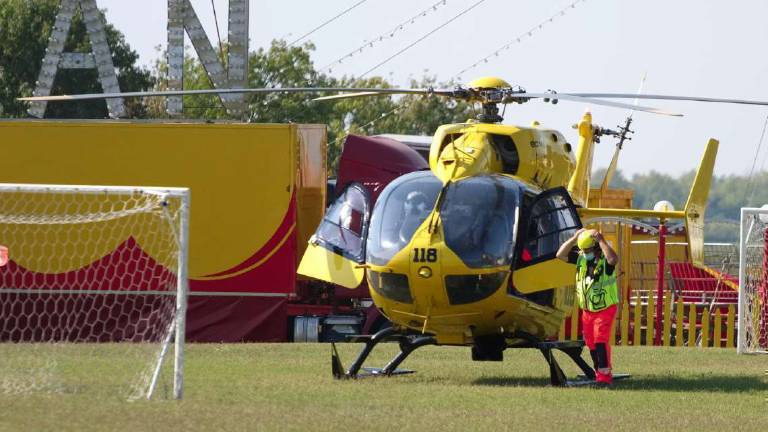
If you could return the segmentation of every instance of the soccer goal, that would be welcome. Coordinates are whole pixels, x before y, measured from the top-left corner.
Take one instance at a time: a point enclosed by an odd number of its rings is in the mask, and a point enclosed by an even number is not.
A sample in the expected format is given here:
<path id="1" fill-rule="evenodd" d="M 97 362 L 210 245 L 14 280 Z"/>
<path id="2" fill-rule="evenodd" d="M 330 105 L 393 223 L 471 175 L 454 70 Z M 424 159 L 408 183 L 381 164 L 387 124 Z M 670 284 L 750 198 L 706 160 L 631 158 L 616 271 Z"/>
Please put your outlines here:
<path id="1" fill-rule="evenodd" d="M 737 353 L 768 353 L 768 208 L 741 208 L 739 284 L 738 334 Z"/>
<path id="2" fill-rule="evenodd" d="M 21 394 L 35 392 L 117 394 L 131 399 L 156 397 L 181 398 L 183 389 L 183 356 L 187 291 L 187 263 L 190 190 L 181 188 L 80 186 L 4 184 L 0 186 L 0 244 L 8 248 L 9 261 L 0 270 L 0 394 Z"/>

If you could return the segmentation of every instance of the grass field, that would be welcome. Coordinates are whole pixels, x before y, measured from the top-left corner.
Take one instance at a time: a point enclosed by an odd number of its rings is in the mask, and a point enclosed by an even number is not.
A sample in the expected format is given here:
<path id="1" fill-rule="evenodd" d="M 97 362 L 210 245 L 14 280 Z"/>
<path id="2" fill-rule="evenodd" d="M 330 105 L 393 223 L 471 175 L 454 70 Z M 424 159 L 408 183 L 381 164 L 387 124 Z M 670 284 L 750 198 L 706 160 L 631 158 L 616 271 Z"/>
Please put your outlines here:
<path id="1" fill-rule="evenodd" d="M 767 356 L 737 356 L 733 350 L 705 350 L 681 348 L 617 348 L 614 357 L 617 372 L 630 372 L 634 376 L 608 390 L 585 388 L 554 388 L 548 386 L 548 370 L 541 354 L 532 350 L 507 350 L 504 363 L 471 362 L 468 348 L 429 347 L 418 350 L 403 366 L 419 370 L 415 375 L 347 381 L 333 381 L 330 371 L 330 347 L 324 344 L 216 344 L 187 346 L 185 400 L 162 400 L 127 402 L 117 394 L 114 386 L 125 378 L 120 371 L 72 359 L 59 360 L 67 375 L 56 379 L 56 385 L 47 391 L 24 394 L 0 394 L 0 430 L 260 430 L 372 430 L 387 431 L 542 430 L 589 430 L 608 423 L 607 430 L 711 430 L 768 431 L 768 386 L 763 372 L 768 368 Z M 387 344 L 369 364 L 383 365 L 397 348 Z M 347 366 L 357 353 L 357 345 L 344 345 L 339 348 Z M 101 354 L 102 360 L 119 363 L 120 350 Z M 561 356 L 561 363 L 569 376 L 577 371 Z M 12 359 L 5 358 L 4 364 L 13 364 Z M 171 391 L 163 386 L 160 395 Z"/>

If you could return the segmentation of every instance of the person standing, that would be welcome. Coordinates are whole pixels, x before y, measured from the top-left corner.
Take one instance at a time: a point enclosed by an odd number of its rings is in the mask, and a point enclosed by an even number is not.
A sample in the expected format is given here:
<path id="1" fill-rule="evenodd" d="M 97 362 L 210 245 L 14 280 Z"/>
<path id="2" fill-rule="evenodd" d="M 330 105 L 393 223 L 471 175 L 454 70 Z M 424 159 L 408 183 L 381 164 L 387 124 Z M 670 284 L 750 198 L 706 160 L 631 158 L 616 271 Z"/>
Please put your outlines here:
<path id="1" fill-rule="evenodd" d="M 615 271 L 619 257 L 598 230 L 586 230 L 582 228 L 560 246 L 557 255 L 559 259 L 576 264 L 576 293 L 579 305 L 582 311 L 581 317 L 584 340 L 590 351 L 596 374 L 596 380 L 599 386 L 610 386 L 612 382 L 612 373 L 611 348 L 609 340 L 620 301 L 620 296 Z M 578 254 L 571 253 L 575 244 L 579 248 Z"/>

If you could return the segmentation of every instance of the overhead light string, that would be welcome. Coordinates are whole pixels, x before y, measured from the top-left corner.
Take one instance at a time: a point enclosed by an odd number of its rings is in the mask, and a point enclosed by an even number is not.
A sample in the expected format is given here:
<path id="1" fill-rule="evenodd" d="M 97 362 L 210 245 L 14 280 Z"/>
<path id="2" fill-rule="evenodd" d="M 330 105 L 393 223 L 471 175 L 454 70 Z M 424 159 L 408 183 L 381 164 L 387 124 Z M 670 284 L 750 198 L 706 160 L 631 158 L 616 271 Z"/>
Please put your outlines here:
<path id="1" fill-rule="evenodd" d="M 382 66 L 398 56 L 424 40 L 433 34 L 459 18 L 486 1 L 487 0 L 479 0 L 450 19 L 424 35 L 412 43 L 398 51 L 386 59 L 380 62 L 363 73 L 356 77 L 358 78 L 366 77 L 366 75 Z"/>
<path id="2" fill-rule="evenodd" d="M 300 37 L 296 39 L 292 42 L 288 44 L 289 47 L 293 46 L 297 43 L 313 34 L 317 31 L 341 17 L 354 9 L 368 1 L 369 0 L 361 0 L 356 3 L 350 7 L 344 10 L 333 17 L 314 28 Z"/>
<path id="3" fill-rule="evenodd" d="M 554 14 L 528 30 L 520 34 L 512 40 L 494 51 L 488 55 L 478 60 L 471 65 L 463 69 L 453 76 L 453 78 L 461 80 L 461 75 L 468 71 L 488 62 L 492 57 L 498 57 L 502 51 L 508 50 L 515 44 L 519 43 L 523 40 L 532 36 L 536 32 L 542 29 L 547 25 L 551 23 L 556 19 L 565 15 L 570 9 L 574 9 L 578 5 L 587 1 L 588 0 L 576 0 L 571 3 Z"/>
<path id="4" fill-rule="evenodd" d="M 369 40 L 365 40 L 364 43 L 346 54 L 318 69 L 332 74 L 332 67 L 343 62 L 344 60 L 348 59 L 385 40 L 391 39 L 402 30 L 406 27 L 414 23 L 420 19 L 427 16 L 433 12 L 437 11 L 440 6 L 445 6 L 448 0 L 441 0 L 400 23 L 391 29 L 374 37 Z"/>

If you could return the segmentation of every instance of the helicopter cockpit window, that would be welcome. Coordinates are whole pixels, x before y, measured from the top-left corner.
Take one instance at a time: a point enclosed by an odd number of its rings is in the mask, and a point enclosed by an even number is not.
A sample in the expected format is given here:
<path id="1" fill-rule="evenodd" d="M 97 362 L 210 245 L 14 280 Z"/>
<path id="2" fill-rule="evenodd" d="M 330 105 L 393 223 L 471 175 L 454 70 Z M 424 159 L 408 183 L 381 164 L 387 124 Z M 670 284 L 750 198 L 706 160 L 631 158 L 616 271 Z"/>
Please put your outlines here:
<path id="1" fill-rule="evenodd" d="M 551 190 L 540 195 L 533 204 L 530 210 L 530 218 L 523 249 L 520 255 L 520 266 L 531 265 L 554 257 L 561 244 L 569 238 L 581 225 L 573 205 L 564 189 L 560 188 L 556 190 Z"/>
<path id="2" fill-rule="evenodd" d="M 368 204 L 367 193 L 362 185 L 352 183 L 327 210 L 322 222 L 316 234 L 317 240 L 325 246 L 357 262 L 363 262 L 363 240 L 365 236 L 365 227 L 368 216 Z"/>
<path id="3" fill-rule="evenodd" d="M 441 182 L 429 171 L 419 171 L 402 176 L 390 183 L 382 192 L 377 201 L 372 215 L 367 246 L 367 261 L 376 265 L 386 265 L 396 253 L 405 247 L 410 241 L 418 227 L 423 223 L 433 210 L 438 195 L 442 186 Z"/>
<path id="4" fill-rule="evenodd" d="M 520 197 L 520 187 L 513 179 L 499 175 L 490 175 L 469 178 L 450 184 L 446 192 L 446 196 L 441 205 L 440 213 L 445 235 L 445 243 L 468 266 L 474 268 L 494 267 L 510 264 L 514 253 L 514 229 Z"/>

